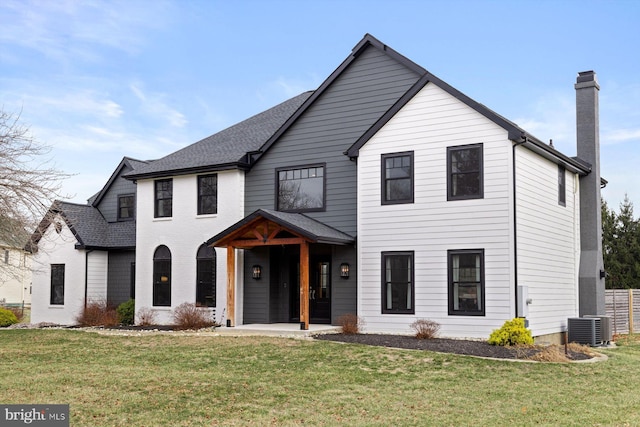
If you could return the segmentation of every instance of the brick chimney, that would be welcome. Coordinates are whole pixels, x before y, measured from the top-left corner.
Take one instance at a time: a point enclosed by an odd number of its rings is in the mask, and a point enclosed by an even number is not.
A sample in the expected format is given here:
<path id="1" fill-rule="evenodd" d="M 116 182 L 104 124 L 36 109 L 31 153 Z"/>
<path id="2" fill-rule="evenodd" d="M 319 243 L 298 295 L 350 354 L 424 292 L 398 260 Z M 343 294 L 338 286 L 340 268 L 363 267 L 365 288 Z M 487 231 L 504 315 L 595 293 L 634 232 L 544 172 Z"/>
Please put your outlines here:
<path id="1" fill-rule="evenodd" d="M 601 192 L 600 159 L 599 132 L 599 87 L 594 70 L 578 73 L 577 81 L 575 85 L 576 95 L 577 151 L 577 157 L 591 164 L 593 171 L 580 179 L 580 228 L 581 250 L 579 274 L 579 315 L 605 315 L 605 290 L 604 267 L 602 251 Z"/>

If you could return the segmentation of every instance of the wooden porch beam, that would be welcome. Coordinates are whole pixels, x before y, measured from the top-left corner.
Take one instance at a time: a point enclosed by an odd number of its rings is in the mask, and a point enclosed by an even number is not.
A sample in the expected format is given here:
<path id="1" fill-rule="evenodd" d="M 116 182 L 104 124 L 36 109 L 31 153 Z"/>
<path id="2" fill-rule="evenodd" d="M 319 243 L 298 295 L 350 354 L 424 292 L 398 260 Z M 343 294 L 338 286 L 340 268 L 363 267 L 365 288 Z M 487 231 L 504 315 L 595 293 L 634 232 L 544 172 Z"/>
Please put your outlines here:
<path id="1" fill-rule="evenodd" d="M 309 330 L 309 244 L 306 240 L 300 243 L 300 326 L 302 330 Z"/>
<path id="2" fill-rule="evenodd" d="M 229 243 L 229 244 L 234 246 L 238 248 L 245 248 L 261 246 L 279 245 L 283 245 L 300 244 L 305 240 L 301 238 L 296 237 L 294 238 L 284 238 L 267 240 L 266 242 L 261 240 L 247 239 L 239 240 L 235 240 Z"/>
<path id="3" fill-rule="evenodd" d="M 235 327 L 235 274 L 236 276 L 235 267 L 235 246 L 227 246 L 227 327 Z"/>

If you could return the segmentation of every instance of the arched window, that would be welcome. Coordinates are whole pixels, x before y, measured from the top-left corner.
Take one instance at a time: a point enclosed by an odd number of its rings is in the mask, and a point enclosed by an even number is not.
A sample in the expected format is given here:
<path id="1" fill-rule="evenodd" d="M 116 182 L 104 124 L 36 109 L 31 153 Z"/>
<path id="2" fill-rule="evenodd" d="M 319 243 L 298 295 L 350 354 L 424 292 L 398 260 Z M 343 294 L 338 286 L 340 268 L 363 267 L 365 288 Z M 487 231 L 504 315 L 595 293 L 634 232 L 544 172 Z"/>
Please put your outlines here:
<path id="1" fill-rule="evenodd" d="M 204 307 L 216 307 L 216 256 L 215 251 L 213 248 L 204 244 L 198 249 L 197 256 L 197 276 L 196 299 L 196 305 Z"/>
<path id="2" fill-rule="evenodd" d="M 153 260 L 153 306 L 171 306 L 171 253 L 167 246 L 161 245 L 155 250 Z"/>

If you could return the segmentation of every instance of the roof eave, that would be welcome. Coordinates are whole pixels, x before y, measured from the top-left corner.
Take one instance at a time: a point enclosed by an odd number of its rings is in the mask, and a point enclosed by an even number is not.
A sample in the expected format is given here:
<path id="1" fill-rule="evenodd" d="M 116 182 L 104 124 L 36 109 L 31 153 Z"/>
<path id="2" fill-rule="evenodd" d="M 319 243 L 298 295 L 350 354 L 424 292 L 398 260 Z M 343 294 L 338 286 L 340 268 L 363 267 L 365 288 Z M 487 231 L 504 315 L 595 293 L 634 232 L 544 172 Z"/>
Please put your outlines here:
<path id="1" fill-rule="evenodd" d="M 139 174 L 128 174 L 123 178 L 134 181 L 145 179 L 162 178 L 167 177 L 189 175 L 202 173 L 213 172 L 236 169 L 241 170 L 249 170 L 249 165 L 243 161 L 237 161 L 223 164 L 202 166 L 187 168 L 169 170 L 165 170 Z"/>

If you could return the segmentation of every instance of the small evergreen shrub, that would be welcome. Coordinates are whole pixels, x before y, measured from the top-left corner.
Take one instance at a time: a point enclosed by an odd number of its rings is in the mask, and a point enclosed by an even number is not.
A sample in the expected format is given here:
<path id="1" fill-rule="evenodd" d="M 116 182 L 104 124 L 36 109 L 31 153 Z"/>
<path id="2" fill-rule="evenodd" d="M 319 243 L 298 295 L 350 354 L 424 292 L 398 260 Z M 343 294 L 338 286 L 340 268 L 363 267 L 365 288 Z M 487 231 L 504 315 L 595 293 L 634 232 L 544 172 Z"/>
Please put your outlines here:
<path id="1" fill-rule="evenodd" d="M 77 324 L 84 327 L 99 326 L 116 326 L 118 323 L 118 316 L 115 308 L 104 301 L 89 301 L 86 305 L 80 312 L 76 318 Z"/>
<path id="2" fill-rule="evenodd" d="M 197 307 L 196 304 L 185 302 L 176 307 L 173 312 L 174 328 L 178 330 L 199 329 L 216 326 L 216 322 L 212 318 L 211 313 L 208 308 Z"/>
<path id="3" fill-rule="evenodd" d="M 151 309 L 147 307 L 143 307 L 138 310 L 137 317 L 137 324 L 141 326 L 150 326 L 155 324 L 156 320 L 156 312 Z"/>
<path id="4" fill-rule="evenodd" d="M 341 333 L 348 335 L 359 334 L 361 330 L 364 325 L 364 321 L 360 317 L 352 313 L 348 313 L 341 316 L 337 319 L 338 324 L 341 328 Z"/>
<path id="5" fill-rule="evenodd" d="M 418 339 L 432 339 L 436 337 L 439 331 L 441 325 L 434 321 L 426 319 L 418 319 L 411 324 L 410 325 L 411 328 L 416 331 L 415 337 Z"/>
<path id="6" fill-rule="evenodd" d="M 4 308 L 0 308 L 0 327 L 7 327 L 12 325 L 16 323 L 18 323 L 18 319 L 14 313 L 10 310 Z"/>
<path id="7" fill-rule="evenodd" d="M 501 328 L 493 331 L 489 338 L 488 343 L 492 345 L 506 346 L 522 344 L 523 345 L 532 345 L 534 341 L 530 330 L 525 328 L 525 323 L 523 318 L 515 318 L 505 322 Z"/>
<path id="8" fill-rule="evenodd" d="M 119 323 L 126 325 L 133 325 L 135 321 L 135 299 L 131 299 L 119 305 L 116 310 L 118 317 Z"/>

